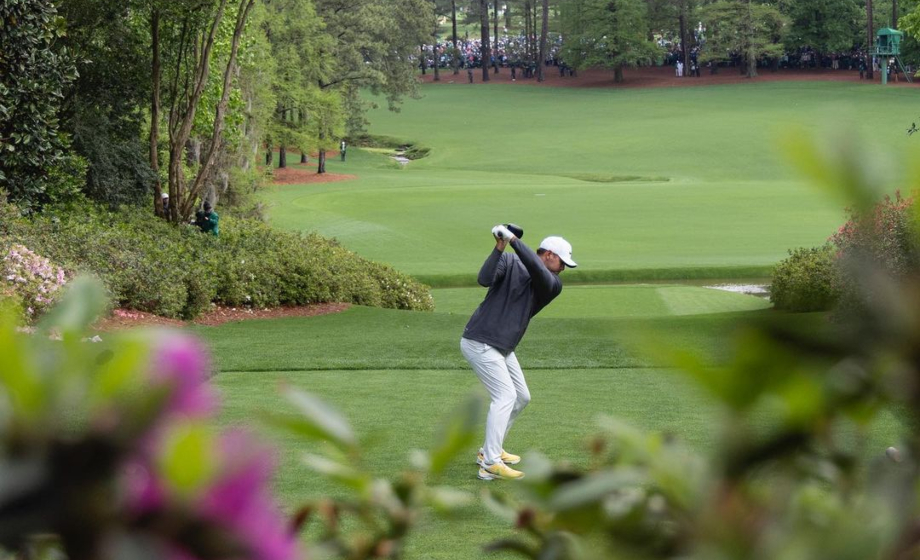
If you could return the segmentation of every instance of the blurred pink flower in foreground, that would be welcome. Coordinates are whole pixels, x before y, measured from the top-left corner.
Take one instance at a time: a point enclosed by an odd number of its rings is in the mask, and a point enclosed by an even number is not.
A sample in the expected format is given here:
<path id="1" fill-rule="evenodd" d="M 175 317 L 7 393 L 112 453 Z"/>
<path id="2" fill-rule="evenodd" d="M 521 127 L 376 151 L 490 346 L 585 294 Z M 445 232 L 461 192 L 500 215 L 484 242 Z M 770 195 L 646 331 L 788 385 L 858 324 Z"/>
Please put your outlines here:
<path id="1" fill-rule="evenodd" d="M 206 491 L 197 504 L 197 509 L 203 517 L 229 529 L 243 541 L 251 553 L 251 558 L 262 560 L 287 560 L 301 557 L 296 537 L 291 531 L 289 522 L 277 506 L 270 491 L 271 477 L 274 470 L 274 457 L 272 451 L 257 444 L 251 436 L 239 430 L 224 433 L 221 439 L 221 463 L 224 467 L 223 471 Z"/>
<path id="2" fill-rule="evenodd" d="M 151 365 L 151 376 L 155 384 L 165 383 L 172 386 L 173 390 L 164 412 L 168 415 L 176 414 L 194 418 L 205 418 L 216 412 L 219 407 L 219 397 L 208 381 L 211 371 L 210 359 L 206 350 L 201 343 L 191 337 L 172 333 L 160 336 L 153 345 Z"/>
<path id="3" fill-rule="evenodd" d="M 217 410 L 220 400 L 209 382 L 210 362 L 206 349 L 194 338 L 171 333 L 159 337 L 153 345 L 151 372 L 153 383 L 169 386 L 172 392 L 166 401 L 160 421 L 156 423 L 147 441 L 142 444 L 140 454 L 128 462 L 124 471 L 128 506 L 133 515 L 142 516 L 160 511 L 171 511 L 178 507 L 185 509 L 199 521 L 216 527 L 238 538 L 247 554 L 233 560 L 294 560 L 302 557 L 296 536 L 292 532 L 290 524 L 277 505 L 270 489 L 275 462 L 272 450 L 259 444 L 254 437 L 240 430 L 225 432 L 216 437 L 214 464 L 218 465 L 218 470 L 192 492 L 181 496 L 174 493 L 158 471 L 156 457 L 162 450 L 167 425 L 177 422 L 206 419 Z M 195 556 L 176 542 L 165 543 L 170 560 L 195 560 Z"/>

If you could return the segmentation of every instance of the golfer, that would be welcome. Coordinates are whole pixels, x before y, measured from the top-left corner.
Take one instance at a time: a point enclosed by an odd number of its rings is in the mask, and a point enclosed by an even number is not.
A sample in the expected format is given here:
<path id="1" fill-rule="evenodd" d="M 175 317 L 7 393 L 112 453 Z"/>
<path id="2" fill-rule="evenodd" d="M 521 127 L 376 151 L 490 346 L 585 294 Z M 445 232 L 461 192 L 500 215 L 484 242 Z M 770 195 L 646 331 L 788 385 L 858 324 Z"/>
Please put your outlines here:
<path id="1" fill-rule="evenodd" d="M 515 419 L 531 400 L 525 378 L 514 352 L 525 332 L 531 318 L 561 293 L 562 285 L 558 276 L 567 266 L 573 268 L 577 266 L 572 259 L 572 246 L 561 237 L 546 237 L 535 254 L 503 224 L 491 229 L 497 244 L 479 271 L 478 283 L 489 288 L 485 298 L 466 325 L 461 342 L 461 351 L 488 392 L 491 400 L 485 428 L 485 441 L 477 456 L 478 477 L 483 480 L 523 478 L 524 473 L 509 467 L 520 462 L 520 457 L 504 451 L 503 442 Z M 515 253 L 503 252 L 509 244 Z"/>

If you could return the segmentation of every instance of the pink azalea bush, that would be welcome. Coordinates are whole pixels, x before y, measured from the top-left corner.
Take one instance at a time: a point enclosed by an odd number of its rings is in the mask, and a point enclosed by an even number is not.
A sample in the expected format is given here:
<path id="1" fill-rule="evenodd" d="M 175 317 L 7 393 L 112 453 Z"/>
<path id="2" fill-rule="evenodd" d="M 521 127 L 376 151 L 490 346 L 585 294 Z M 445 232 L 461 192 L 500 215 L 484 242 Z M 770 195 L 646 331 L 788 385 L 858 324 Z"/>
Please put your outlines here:
<path id="1" fill-rule="evenodd" d="M 13 244 L 3 255 L 0 261 L 0 293 L 14 294 L 21 302 L 27 319 L 35 318 L 51 307 L 57 299 L 61 289 L 69 279 L 65 270 L 20 244 Z"/>
<path id="2" fill-rule="evenodd" d="M 870 261 L 879 266 L 886 272 L 900 278 L 917 267 L 916 239 L 912 215 L 914 200 L 913 196 L 905 197 L 898 190 L 893 199 L 888 195 L 869 212 L 863 215 L 851 210 L 850 217 L 829 240 L 838 250 L 837 258 L 856 258 Z"/>

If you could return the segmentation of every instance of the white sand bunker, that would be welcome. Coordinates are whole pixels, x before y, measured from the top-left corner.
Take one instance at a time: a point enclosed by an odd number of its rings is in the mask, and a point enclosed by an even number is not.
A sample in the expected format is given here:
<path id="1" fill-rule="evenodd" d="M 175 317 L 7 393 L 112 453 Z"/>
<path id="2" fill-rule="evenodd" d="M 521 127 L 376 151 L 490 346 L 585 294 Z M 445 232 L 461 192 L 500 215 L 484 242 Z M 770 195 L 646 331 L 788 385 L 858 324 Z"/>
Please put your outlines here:
<path id="1" fill-rule="evenodd" d="M 761 297 L 765 297 L 769 296 L 769 286 L 760 284 L 718 284 L 720 285 L 704 286 L 707 288 L 759 296 Z"/>

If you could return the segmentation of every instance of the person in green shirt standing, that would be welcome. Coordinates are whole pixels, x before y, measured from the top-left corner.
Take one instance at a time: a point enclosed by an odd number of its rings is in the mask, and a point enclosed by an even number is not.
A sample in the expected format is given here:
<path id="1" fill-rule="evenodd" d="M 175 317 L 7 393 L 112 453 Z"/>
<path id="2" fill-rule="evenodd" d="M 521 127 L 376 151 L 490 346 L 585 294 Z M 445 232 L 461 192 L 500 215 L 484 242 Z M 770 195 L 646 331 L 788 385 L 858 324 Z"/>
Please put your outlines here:
<path id="1" fill-rule="evenodd" d="M 216 236 L 219 234 L 219 217 L 217 213 L 213 211 L 212 207 L 209 201 L 205 201 L 203 205 L 203 210 L 196 211 L 195 225 L 200 228 L 203 233 L 210 233 Z"/>

